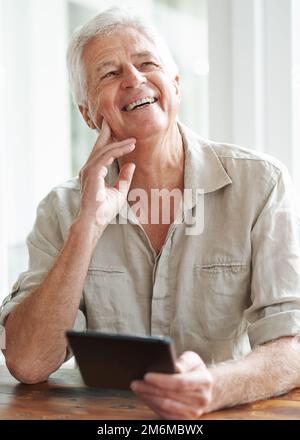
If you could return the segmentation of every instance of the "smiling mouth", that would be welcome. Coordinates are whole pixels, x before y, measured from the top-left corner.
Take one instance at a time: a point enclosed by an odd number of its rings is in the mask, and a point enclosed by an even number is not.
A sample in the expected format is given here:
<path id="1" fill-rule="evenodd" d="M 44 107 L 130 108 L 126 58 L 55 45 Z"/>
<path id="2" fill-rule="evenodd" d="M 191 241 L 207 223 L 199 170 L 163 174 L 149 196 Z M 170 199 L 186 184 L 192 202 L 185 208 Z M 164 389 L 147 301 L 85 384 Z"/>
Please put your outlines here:
<path id="1" fill-rule="evenodd" d="M 132 103 L 127 105 L 122 108 L 122 111 L 127 112 L 129 112 L 135 110 L 139 108 L 145 107 L 151 105 L 156 102 L 157 102 L 157 98 L 151 97 L 144 97 L 146 98 L 139 99 Z"/>

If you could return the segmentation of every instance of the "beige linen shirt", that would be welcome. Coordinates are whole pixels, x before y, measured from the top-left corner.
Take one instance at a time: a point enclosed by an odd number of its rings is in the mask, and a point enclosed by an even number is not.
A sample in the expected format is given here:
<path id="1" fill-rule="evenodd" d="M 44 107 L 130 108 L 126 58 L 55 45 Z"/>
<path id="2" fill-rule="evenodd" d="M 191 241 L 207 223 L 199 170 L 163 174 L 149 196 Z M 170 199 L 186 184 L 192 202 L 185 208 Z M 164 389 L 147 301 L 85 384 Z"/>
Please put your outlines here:
<path id="1" fill-rule="evenodd" d="M 207 364 L 244 356 L 254 347 L 281 336 L 300 334 L 300 221 L 296 212 L 290 178 L 284 167 L 274 159 L 237 146 L 221 144 L 205 141 L 180 124 L 185 150 L 185 188 L 204 191 L 193 198 L 192 211 L 198 206 L 204 209 L 204 229 L 200 235 L 186 235 L 186 217 L 182 216 L 180 223 L 171 225 L 161 253 L 157 255 L 135 216 L 126 224 L 109 224 L 99 241 L 90 263 L 75 325 L 76 329 L 96 329 L 106 332 L 141 335 L 167 335 L 174 339 L 177 354 L 187 350 L 196 351 Z M 12 309 L 38 286 L 59 254 L 80 205 L 80 186 L 77 178 L 53 189 L 38 207 L 36 222 L 28 238 L 29 269 L 21 275 L 3 304 L 0 317 L 3 331 L 6 318 Z M 117 164 L 113 163 L 107 180 L 113 181 L 117 174 Z"/>

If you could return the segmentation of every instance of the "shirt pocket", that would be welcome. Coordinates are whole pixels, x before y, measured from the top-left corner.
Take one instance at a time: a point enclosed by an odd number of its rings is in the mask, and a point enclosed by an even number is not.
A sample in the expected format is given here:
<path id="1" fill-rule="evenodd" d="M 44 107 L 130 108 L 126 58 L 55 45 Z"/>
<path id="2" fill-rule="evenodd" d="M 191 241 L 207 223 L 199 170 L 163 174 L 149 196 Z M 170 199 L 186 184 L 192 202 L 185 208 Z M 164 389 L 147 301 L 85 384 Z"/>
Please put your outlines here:
<path id="1" fill-rule="evenodd" d="M 107 266 L 99 266 L 95 267 L 89 267 L 84 288 L 84 296 L 86 311 L 88 328 L 91 329 L 115 333 L 125 333 L 128 329 L 128 323 L 133 318 L 129 298 L 129 285 L 127 273 L 125 267 Z"/>
<path id="2" fill-rule="evenodd" d="M 231 339 L 235 337 L 239 326 L 243 318 L 243 313 L 247 305 L 247 301 L 250 300 L 250 266 L 241 262 L 235 261 L 234 262 L 216 263 L 211 263 L 194 266 L 194 301 L 197 317 L 202 332 L 205 337 L 212 339 Z"/>

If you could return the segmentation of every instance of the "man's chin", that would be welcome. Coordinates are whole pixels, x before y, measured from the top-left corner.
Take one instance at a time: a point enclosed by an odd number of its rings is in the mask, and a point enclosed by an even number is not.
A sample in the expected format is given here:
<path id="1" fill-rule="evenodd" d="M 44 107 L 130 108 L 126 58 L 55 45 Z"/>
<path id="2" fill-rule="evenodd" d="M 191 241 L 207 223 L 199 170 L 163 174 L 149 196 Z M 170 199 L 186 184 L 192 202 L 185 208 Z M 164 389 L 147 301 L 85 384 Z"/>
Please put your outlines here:
<path id="1" fill-rule="evenodd" d="M 128 137 L 133 137 L 139 140 L 145 139 L 150 137 L 162 135 L 167 129 L 168 128 L 166 124 L 162 124 L 161 121 L 155 121 L 147 120 L 142 123 L 138 122 L 135 126 L 128 128 Z"/>

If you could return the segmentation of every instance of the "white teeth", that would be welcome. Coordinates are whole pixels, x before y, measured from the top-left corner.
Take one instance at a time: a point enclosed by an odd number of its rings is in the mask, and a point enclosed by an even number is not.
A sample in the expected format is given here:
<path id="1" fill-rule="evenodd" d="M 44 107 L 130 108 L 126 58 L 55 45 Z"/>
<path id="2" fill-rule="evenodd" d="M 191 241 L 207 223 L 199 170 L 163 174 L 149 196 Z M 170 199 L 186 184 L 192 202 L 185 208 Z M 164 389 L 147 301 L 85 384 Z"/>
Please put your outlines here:
<path id="1" fill-rule="evenodd" d="M 144 104 L 151 104 L 156 101 L 156 99 L 152 97 L 146 97 L 141 99 L 140 99 L 124 107 L 125 112 L 126 111 L 130 111 L 137 107 L 138 106 Z"/>

